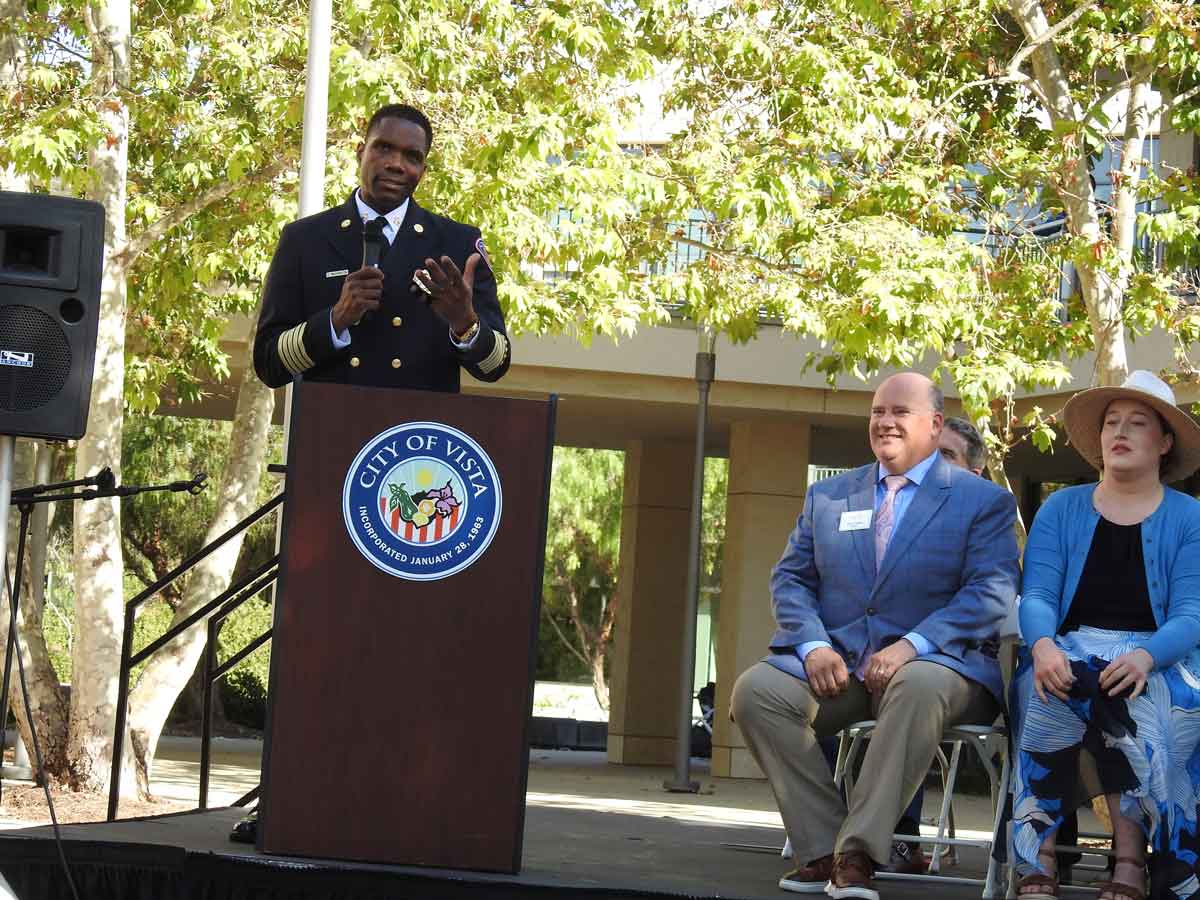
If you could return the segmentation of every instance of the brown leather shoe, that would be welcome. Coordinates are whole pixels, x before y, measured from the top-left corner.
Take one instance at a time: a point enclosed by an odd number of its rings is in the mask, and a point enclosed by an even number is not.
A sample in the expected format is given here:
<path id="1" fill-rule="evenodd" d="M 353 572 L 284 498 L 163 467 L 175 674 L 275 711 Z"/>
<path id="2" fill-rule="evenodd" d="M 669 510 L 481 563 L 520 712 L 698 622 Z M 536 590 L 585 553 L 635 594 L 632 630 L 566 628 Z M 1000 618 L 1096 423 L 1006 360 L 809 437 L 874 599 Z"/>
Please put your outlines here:
<path id="1" fill-rule="evenodd" d="M 836 854 L 829 883 L 825 892 L 835 900 L 847 900 L 852 897 L 861 900 L 879 900 L 879 894 L 873 887 L 874 865 L 869 855 L 862 851 L 852 850 Z"/>
<path id="2" fill-rule="evenodd" d="M 824 893 L 832 872 L 834 858 L 832 854 L 816 859 L 791 871 L 781 878 L 779 885 L 783 890 L 800 893 Z"/>

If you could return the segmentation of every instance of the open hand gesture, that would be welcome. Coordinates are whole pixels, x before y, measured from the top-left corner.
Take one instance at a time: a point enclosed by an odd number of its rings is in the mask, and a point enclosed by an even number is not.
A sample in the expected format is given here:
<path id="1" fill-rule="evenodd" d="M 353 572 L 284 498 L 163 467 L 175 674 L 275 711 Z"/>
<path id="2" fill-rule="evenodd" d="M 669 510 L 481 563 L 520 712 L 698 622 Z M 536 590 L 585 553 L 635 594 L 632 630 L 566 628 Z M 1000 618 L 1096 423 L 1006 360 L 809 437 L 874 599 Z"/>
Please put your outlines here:
<path id="1" fill-rule="evenodd" d="M 446 255 L 437 260 L 426 258 L 425 267 L 414 272 L 413 289 L 424 293 L 431 308 L 450 325 L 451 329 L 457 334 L 463 333 L 479 320 L 472 303 L 475 274 L 482 257 L 479 253 L 474 253 L 467 260 L 464 271 L 460 271 L 452 259 Z"/>

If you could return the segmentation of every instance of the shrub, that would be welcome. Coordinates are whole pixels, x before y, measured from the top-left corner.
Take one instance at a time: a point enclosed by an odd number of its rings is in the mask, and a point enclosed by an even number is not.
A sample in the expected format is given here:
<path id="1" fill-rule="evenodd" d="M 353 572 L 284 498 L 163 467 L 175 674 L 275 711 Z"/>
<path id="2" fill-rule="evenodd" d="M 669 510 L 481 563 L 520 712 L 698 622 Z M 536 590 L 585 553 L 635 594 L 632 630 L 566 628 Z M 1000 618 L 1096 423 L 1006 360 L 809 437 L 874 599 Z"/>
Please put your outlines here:
<path id="1" fill-rule="evenodd" d="M 253 729 L 261 730 L 265 729 L 266 705 L 266 687 L 255 671 L 239 668 L 230 672 L 220 682 L 226 720 Z"/>

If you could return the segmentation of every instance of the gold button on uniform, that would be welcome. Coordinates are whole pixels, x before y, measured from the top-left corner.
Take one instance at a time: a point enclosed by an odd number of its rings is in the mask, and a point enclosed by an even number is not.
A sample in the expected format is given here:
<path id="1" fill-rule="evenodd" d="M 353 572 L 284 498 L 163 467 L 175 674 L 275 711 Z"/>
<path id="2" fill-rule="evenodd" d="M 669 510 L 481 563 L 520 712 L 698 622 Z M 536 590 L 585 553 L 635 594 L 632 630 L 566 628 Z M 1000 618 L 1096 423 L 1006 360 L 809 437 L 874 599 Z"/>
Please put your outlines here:
<path id="1" fill-rule="evenodd" d="M 392 319 L 392 323 L 394 327 L 400 327 L 403 321 L 401 316 L 397 316 Z"/>
<path id="2" fill-rule="evenodd" d="M 391 362 L 392 367 L 397 369 L 401 367 L 402 363 L 399 358 L 393 358 Z"/>
<path id="3" fill-rule="evenodd" d="M 360 365 L 360 361 L 359 357 L 355 356 L 356 357 L 351 357 L 350 362 L 351 367 L 357 367 Z"/>

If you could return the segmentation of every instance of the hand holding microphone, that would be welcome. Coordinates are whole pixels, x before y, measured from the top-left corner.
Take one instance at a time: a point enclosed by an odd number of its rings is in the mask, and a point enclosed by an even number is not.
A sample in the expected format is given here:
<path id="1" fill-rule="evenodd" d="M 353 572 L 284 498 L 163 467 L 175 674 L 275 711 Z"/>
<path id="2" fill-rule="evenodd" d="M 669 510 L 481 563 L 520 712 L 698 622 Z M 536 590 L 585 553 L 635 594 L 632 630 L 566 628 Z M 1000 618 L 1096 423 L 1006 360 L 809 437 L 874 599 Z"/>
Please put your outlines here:
<path id="1" fill-rule="evenodd" d="M 348 275 L 343 283 L 341 294 L 332 311 L 332 325 L 339 333 L 347 328 L 368 320 L 380 304 L 382 299 L 384 275 L 378 266 L 386 239 L 382 233 L 386 220 L 382 217 L 376 217 L 363 225 L 363 259 L 362 268 Z"/>

